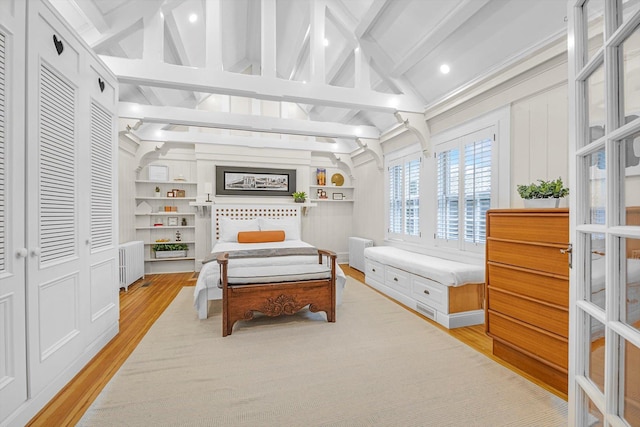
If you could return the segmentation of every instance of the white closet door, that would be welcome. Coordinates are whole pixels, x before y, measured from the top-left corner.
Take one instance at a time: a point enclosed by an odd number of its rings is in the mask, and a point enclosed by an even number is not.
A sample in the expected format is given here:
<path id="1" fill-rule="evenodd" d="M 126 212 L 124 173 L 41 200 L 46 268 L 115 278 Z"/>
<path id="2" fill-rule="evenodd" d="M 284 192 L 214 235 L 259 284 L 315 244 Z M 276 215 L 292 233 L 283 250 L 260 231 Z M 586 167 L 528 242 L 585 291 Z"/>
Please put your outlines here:
<path id="1" fill-rule="evenodd" d="M 9 2 L 0 2 L 0 403 L 0 424 L 27 399 L 25 289 L 25 257 L 26 253 L 24 235 L 24 155 L 24 52 L 25 48 L 24 31 L 24 5 L 17 7 Z"/>
<path id="2" fill-rule="evenodd" d="M 80 51 L 73 37 L 40 2 L 29 2 L 28 7 L 37 8 L 29 15 L 28 53 L 28 73 L 27 180 L 27 210 L 28 218 L 27 239 L 29 251 L 28 267 L 29 343 L 29 381 L 34 395 L 53 382 L 67 366 L 78 358 L 84 347 L 82 332 L 84 314 L 88 309 L 82 296 L 88 282 L 86 250 L 80 248 L 80 232 L 87 219 L 80 216 L 80 200 L 89 196 L 81 192 L 80 186 L 84 184 L 78 173 L 82 161 L 79 157 L 79 128 L 84 118 L 78 116 Z"/>

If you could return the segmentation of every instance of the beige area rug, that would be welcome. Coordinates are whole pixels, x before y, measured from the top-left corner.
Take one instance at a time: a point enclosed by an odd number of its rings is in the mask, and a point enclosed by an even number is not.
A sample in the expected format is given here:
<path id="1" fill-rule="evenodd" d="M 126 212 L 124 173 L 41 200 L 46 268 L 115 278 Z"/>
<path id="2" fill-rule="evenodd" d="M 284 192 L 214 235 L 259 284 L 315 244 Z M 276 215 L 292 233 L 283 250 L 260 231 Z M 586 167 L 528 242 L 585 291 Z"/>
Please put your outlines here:
<path id="1" fill-rule="evenodd" d="M 208 320 L 199 321 L 192 305 L 193 288 L 184 288 L 163 314 L 84 416 L 79 425 L 86 426 L 433 426 L 566 426 L 567 406 L 565 402 L 472 349 L 362 284 L 349 278 L 337 316 L 337 323 L 326 323 L 324 313 L 302 312 L 294 316 L 275 319 L 264 317 L 236 324 L 232 335 L 221 338 L 220 302 L 212 303 Z"/>

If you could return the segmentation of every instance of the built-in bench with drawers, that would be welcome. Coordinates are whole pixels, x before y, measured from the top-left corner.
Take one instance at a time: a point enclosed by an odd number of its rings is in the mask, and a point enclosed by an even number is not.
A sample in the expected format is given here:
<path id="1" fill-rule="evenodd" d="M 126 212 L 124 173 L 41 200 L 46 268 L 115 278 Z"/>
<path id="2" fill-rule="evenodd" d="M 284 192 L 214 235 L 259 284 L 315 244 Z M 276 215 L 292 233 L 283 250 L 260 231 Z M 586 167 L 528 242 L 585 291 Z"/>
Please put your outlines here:
<path id="1" fill-rule="evenodd" d="M 418 253 L 390 246 L 365 247 L 365 282 L 386 295 L 448 328 L 454 328 L 484 323 L 485 314 L 483 309 L 484 293 L 485 269 L 483 265 L 466 263 Z"/>

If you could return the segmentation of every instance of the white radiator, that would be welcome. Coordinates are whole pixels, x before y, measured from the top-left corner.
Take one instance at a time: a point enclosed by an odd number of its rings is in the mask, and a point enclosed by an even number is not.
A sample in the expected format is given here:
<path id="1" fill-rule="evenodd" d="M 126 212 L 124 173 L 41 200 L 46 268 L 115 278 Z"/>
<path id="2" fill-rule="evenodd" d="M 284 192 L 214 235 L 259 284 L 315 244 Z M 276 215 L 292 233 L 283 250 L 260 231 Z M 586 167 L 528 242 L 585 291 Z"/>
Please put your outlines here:
<path id="1" fill-rule="evenodd" d="M 364 248 L 373 246 L 373 240 L 356 237 L 349 237 L 349 266 L 362 272 L 365 272 L 364 252 Z"/>
<path id="2" fill-rule="evenodd" d="M 128 291 L 128 286 L 140 278 L 144 277 L 144 241 L 132 241 L 130 242 L 124 243 L 119 246 L 119 271 L 120 287 L 124 287 Z"/>

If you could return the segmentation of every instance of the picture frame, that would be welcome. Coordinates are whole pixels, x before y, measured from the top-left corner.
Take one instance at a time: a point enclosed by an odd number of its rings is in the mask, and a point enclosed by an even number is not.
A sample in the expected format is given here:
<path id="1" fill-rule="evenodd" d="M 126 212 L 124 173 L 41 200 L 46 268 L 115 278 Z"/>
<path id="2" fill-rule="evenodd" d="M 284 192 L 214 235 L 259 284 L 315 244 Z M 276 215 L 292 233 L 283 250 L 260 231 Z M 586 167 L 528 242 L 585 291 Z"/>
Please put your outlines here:
<path id="1" fill-rule="evenodd" d="M 333 193 L 332 198 L 334 200 L 343 200 L 344 196 L 343 197 L 343 193 Z"/>
<path id="2" fill-rule="evenodd" d="M 149 177 L 149 181 L 163 182 L 167 182 L 169 179 L 169 171 L 168 166 L 164 165 L 149 165 L 148 168 Z"/>
<path id="3" fill-rule="evenodd" d="M 178 217 L 168 217 L 167 220 L 167 225 L 170 226 L 178 226 Z"/>
<path id="4" fill-rule="evenodd" d="M 175 195 L 173 191 L 168 191 L 167 193 L 167 197 L 171 198 L 175 197 Z"/>
<path id="5" fill-rule="evenodd" d="M 282 197 L 285 196 L 291 197 L 296 188 L 296 169 L 280 169 L 224 166 L 215 166 L 216 184 L 216 195 L 251 196 L 265 197 L 278 196 Z"/>
<path id="6" fill-rule="evenodd" d="M 186 191 L 184 190 L 179 189 L 175 189 L 173 190 L 174 194 L 174 197 L 183 198 L 186 196 Z"/>

